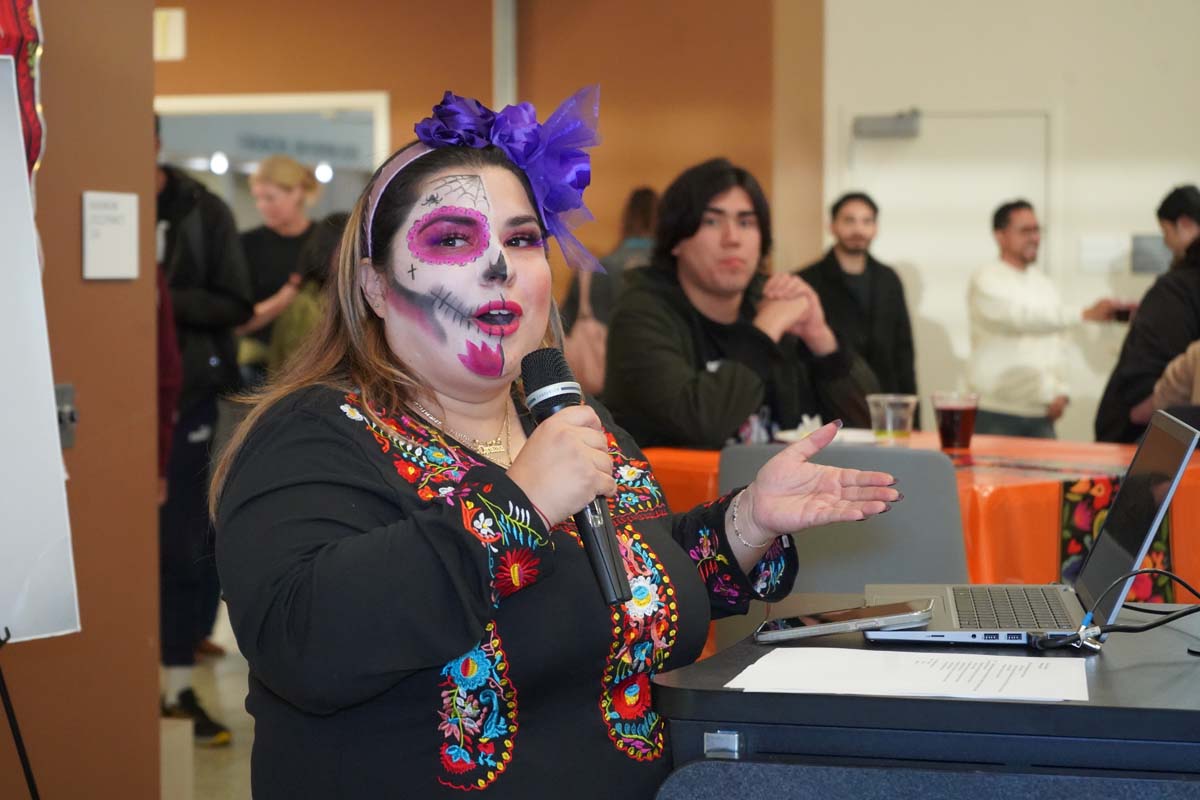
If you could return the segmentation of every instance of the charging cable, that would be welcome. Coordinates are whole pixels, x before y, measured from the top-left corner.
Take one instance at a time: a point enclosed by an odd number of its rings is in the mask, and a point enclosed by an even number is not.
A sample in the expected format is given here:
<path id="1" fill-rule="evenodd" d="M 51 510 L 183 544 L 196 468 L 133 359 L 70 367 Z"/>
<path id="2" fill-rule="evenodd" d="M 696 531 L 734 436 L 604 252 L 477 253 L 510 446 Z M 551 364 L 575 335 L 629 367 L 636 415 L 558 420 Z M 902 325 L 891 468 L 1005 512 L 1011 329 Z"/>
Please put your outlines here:
<path id="1" fill-rule="evenodd" d="M 1177 574 L 1157 568 L 1146 568 L 1129 572 L 1112 581 L 1096 600 L 1092 607 L 1085 615 L 1078 630 L 1071 635 L 1059 637 L 1044 635 L 1030 638 L 1033 648 L 1040 650 L 1060 649 L 1069 646 L 1099 651 L 1101 644 L 1100 637 L 1110 633 L 1125 632 L 1135 633 L 1150 630 L 1172 622 L 1200 611 L 1200 604 L 1172 612 L 1159 611 L 1147 612 L 1159 615 L 1158 619 L 1140 625 L 1118 624 L 1095 625 L 1094 620 L 1095 613 L 1108 595 L 1131 578 L 1140 575 L 1161 575 L 1175 581 L 1200 600 L 1200 592 Z M 1189 654 L 1200 655 L 1200 651 L 1188 648 Z"/>

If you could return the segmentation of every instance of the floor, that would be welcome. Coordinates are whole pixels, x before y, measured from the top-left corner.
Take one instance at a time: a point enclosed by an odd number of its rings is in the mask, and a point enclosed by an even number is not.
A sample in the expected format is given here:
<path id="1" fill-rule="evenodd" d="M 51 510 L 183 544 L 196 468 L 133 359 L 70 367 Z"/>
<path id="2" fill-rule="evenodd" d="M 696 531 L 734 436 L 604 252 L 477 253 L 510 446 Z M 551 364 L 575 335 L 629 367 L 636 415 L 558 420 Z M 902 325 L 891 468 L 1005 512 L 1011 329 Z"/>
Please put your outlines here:
<path id="1" fill-rule="evenodd" d="M 219 748 L 195 748 L 195 800 L 250 800 L 250 758 L 254 729 L 253 720 L 244 709 L 248 672 L 247 663 L 238 650 L 223 603 L 212 639 L 226 649 L 226 655 L 219 658 L 204 658 L 198 663 L 195 676 L 196 690 L 202 704 L 212 717 L 229 727 L 232 734 L 231 746 Z"/>

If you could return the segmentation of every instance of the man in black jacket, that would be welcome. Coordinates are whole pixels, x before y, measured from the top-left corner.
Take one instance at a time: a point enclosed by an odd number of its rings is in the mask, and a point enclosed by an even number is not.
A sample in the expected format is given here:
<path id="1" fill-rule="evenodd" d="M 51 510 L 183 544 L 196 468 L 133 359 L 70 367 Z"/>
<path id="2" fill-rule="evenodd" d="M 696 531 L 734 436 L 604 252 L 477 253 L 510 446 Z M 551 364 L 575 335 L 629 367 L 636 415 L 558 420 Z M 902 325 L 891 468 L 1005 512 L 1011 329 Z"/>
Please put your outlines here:
<path id="1" fill-rule="evenodd" d="M 660 205 L 652 266 L 628 274 L 609 329 L 605 401 L 619 424 L 645 445 L 719 448 L 729 441 L 765 441 L 778 429 L 797 426 L 805 415 L 819 415 L 827 421 L 840 417 L 849 424 L 870 425 L 864 394 L 877 386 L 867 364 L 840 344 L 827 322 L 813 289 L 792 274 L 765 276 L 759 271 L 771 245 L 769 206 L 759 185 L 749 173 L 723 159 L 715 159 L 686 170 L 664 193 Z"/>
<path id="2" fill-rule="evenodd" d="M 866 193 L 852 192 L 842 196 L 832 205 L 830 230 L 836 241 L 823 259 L 796 273 L 812 286 L 821 300 L 828 322 L 839 338 L 863 356 L 877 377 L 881 392 L 916 394 L 912 330 L 903 287 L 897 272 L 870 256 L 869 248 L 876 234 L 878 206 Z"/>
<path id="3" fill-rule="evenodd" d="M 157 208 L 159 256 L 172 300 L 183 369 L 183 383 L 167 475 L 167 498 L 160 508 L 160 645 L 164 676 L 164 714 L 193 720 L 196 742 L 207 745 L 224 745 L 230 741 L 229 730 L 207 715 L 196 699 L 192 679 L 196 645 L 207 636 L 218 594 L 207 508 L 210 450 L 217 421 L 217 397 L 238 388 L 239 378 L 233 329 L 253 314 L 249 274 L 231 212 L 223 202 L 197 182 L 176 169 L 160 166 L 157 171 Z"/>
<path id="4" fill-rule="evenodd" d="M 1131 410 L 1151 396 L 1156 382 L 1170 361 L 1185 351 L 1191 342 L 1200 339 L 1200 191 L 1193 184 L 1172 189 L 1156 211 L 1165 242 L 1175 257 L 1171 269 L 1155 281 L 1142 300 L 1125 339 L 1117 363 L 1104 391 L 1095 420 L 1096 441 L 1131 443 L 1139 439 L 1147 426 L 1131 420 Z"/>

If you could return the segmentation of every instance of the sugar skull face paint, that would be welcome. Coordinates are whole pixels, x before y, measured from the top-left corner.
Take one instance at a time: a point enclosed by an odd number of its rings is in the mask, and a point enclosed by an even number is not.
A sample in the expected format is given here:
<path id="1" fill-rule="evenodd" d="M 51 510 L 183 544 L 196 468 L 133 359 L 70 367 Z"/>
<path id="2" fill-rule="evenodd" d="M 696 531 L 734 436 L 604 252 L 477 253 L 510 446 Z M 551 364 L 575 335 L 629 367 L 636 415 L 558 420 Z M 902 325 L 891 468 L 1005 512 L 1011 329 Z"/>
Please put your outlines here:
<path id="1" fill-rule="evenodd" d="M 497 380 L 512 381 L 525 354 L 539 347 L 547 325 L 550 297 L 550 273 L 539 222 L 520 180 L 506 169 L 486 166 L 476 174 L 441 174 L 423 185 L 419 199 L 393 241 L 390 269 L 384 274 L 386 309 L 383 314 L 389 345 L 408 365 L 440 391 L 453 391 L 461 395 Z"/>

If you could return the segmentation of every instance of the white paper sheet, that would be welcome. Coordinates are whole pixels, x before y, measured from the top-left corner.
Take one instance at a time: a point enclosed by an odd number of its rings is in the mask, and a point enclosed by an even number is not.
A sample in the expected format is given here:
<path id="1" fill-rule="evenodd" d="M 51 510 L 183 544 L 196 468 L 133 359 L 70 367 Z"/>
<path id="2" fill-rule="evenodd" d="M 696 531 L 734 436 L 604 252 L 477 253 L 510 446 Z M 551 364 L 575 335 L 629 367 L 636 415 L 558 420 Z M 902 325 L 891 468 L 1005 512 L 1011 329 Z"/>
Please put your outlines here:
<path id="1" fill-rule="evenodd" d="M 814 647 L 784 647 L 770 651 L 728 683 L 726 687 L 749 691 L 890 696 L 932 696 L 983 699 L 1054 701 L 1068 700 L 1088 701 L 1088 689 L 1083 659 L 963 654 L 939 652 L 903 652 Z"/>

